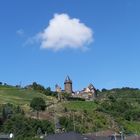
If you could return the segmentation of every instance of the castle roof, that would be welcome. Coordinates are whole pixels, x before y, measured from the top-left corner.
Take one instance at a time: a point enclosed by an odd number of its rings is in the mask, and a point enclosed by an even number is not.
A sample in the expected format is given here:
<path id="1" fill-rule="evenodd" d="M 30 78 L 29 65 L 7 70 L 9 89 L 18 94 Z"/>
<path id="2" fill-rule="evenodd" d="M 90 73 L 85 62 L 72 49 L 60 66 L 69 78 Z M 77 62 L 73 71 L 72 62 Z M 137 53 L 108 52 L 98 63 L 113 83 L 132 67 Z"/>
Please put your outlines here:
<path id="1" fill-rule="evenodd" d="M 90 89 L 95 89 L 95 87 L 90 83 L 88 87 Z"/>
<path id="2" fill-rule="evenodd" d="M 72 81 L 69 76 L 67 76 L 64 83 L 72 83 Z"/>

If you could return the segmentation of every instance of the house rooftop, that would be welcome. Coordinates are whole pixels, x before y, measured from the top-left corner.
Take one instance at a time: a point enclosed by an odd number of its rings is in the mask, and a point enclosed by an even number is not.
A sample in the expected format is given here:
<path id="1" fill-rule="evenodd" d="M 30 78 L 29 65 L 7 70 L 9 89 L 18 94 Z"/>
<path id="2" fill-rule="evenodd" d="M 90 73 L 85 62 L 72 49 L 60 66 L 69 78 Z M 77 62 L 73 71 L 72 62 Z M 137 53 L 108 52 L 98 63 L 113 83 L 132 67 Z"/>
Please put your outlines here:
<path id="1" fill-rule="evenodd" d="M 47 136 L 45 139 L 46 140 L 92 140 L 92 139 L 87 137 L 75 132 L 69 132 L 65 133 L 60 133 L 52 135 Z"/>
<path id="2" fill-rule="evenodd" d="M 10 140 L 10 135 L 6 134 L 0 134 L 0 140 Z"/>

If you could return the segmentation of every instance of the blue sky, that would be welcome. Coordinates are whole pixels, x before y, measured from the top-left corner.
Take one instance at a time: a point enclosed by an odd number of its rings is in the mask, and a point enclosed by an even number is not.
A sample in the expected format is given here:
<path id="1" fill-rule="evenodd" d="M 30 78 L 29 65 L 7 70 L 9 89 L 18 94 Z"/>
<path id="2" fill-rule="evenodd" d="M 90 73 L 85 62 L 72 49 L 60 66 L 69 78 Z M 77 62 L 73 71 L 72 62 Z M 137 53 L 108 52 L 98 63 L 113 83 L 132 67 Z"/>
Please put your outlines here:
<path id="1" fill-rule="evenodd" d="M 35 81 L 45 86 L 45 87 L 50 86 L 53 90 L 56 83 L 63 87 L 63 83 L 66 76 L 69 75 L 73 81 L 74 90 L 77 90 L 87 86 L 89 83 L 93 83 L 95 87 L 100 89 L 105 88 L 109 89 L 116 87 L 136 87 L 140 88 L 140 79 L 139 75 L 140 69 L 140 10 L 140 0 L 58 0 L 11 0 L 1 0 L 0 3 L 0 66 L 0 81 L 15 85 L 22 81 L 22 85 L 26 85 Z M 49 26 L 50 20 L 55 19 L 54 14 L 60 15 L 65 14 L 71 22 L 74 18 L 79 19 L 78 24 L 82 24 L 93 32 L 92 37 L 93 41 L 89 43 L 86 42 L 89 38 L 81 46 L 89 49 L 83 51 L 79 46 L 69 47 L 65 44 L 62 49 L 56 51 L 52 48 L 48 49 L 46 45 L 44 49 L 40 48 L 42 40 L 38 41 L 34 39 L 39 33 L 43 33 Z M 53 35 L 57 34 L 55 29 Z M 57 45 L 63 42 L 60 42 L 54 46 L 58 47 Z M 63 27 L 68 27 L 65 23 Z M 74 29 L 71 33 L 75 34 Z M 29 42 L 30 39 L 33 43 Z M 73 48 L 77 47 L 77 49 Z"/>

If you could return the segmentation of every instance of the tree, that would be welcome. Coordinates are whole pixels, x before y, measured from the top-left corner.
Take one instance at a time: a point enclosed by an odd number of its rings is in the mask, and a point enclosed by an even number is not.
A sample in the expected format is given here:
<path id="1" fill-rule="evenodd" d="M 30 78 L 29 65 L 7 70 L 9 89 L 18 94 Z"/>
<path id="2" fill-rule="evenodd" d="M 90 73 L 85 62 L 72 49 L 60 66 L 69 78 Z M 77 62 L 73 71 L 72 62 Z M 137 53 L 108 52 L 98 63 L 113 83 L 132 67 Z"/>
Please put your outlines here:
<path id="1" fill-rule="evenodd" d="M 102 92 L 106 92 L 108 90 L 104 88 L 103 87 Z"/>
<path id="2" fill-rule="evenodd" d="M 41 85 L 36 83 L 37 82 L 33 82 L 33 84 L 29 86 L 32 88 L 32 89 L 43 93 L 45 90 L 44 86 Z"/>
<path id="3" fill-rule="evenodd" d="M 11 133 L 11 131 L 14 135 L 14 140 L 38 140 L 40 139 L 35 139 L 35 136 L 37 136 L 37 132 L 38 130 L 38 134 L 45 134 L 46 131 L 48 135 L 49 134 L 55 133 L 54 132 L 54 126 L 52 122 L 47 120 L 40 120 L 29 118 L 20 114 L 15 114 L 17 115 L 14 115 L 10 118 L 6 120 L 2 126 L 1 131 L 1 132 L 6 133 Z"/>
<path id="4" fill-rule="evenodd" d="M 3 128 L 3 132 L 6 133 L 11 133 L 11 132 L 13 133 L 15 137 L 20 136 L 24 137 L 26 136 L 30 137 L 28 136 L 32 136 L 33 131 L 32 133 L 33 128 L 32 130 L 29 120 L 30 119 L 27 119 L 23 116 L 20 114 L 17 115 L 15 115 L 10 118 L 4 123 Z"/>
<path id="5" fill-rule="evenodd" d="M 12 104 L 8 103 L 9 104 L 5 104 L 2 109 L 2 118 L 5 120 L 11 117 L 13 113 L 13 110 L 14 108 Z"/>
<path id="6" fill-rule="evenodd" d="M 72 95 L 69 93 L 65 93 L 65 92 L 61 94 L 62 96 L 63 101 L 64 100 L 68 100 L 68 98 Z"/>
<path id="7" fill-rule="evenodd" d="M 37 118 L 39 118 L 39 111 L 44 111 L 46 107 L 46 103 L 45 100 L 40 97 L 36 97 L 34 98 L 33 98 L 30 104 L 30 107 L 34 109 L 36 112 L 37 110 Z"/>

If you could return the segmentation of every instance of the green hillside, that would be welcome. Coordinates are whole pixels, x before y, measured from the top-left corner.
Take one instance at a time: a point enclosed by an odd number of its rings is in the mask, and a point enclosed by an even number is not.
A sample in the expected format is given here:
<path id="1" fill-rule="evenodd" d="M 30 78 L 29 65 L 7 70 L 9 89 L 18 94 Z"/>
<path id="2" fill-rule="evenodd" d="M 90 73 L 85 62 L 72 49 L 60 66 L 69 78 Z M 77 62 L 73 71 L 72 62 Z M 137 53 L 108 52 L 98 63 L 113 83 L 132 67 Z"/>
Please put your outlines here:
<path id="1" fill-rule="evenodd" d="M 51 99 L 51 98 L 46 96 L 43 94 L 33 90 L 29 89 L 23 89 L 10 86 L 0 86 L 0 104 L 11 103 L 17 105 L 25 105 L 25 104 L 29 105 L 30 101 L 35 97 L 41 97 L 46 100 L 50 101 Z"/>
<path id="2" fill-rule="evenodd" d="M 139 89 L 127 88 L 122 88 L 120 89 L 115 89 L 98 91 L 96 100 L 94 101 L 69 101 L 62 103 L 61 108 L 62 106 L 61 122 L 64 127 L 68 130 L 73 130 L 73 115 L 75 119 L 75 127 L 76 131 L 84 133 L 88 133 L 88 132 L 105 130 L 109 129 L 117 131 L 123 131 L 126 133 L 133 133 L 140 134 L 140 91 Z"/>
<path id="3" fill-rule="evenodd" d="M 84 102 L 86 101 L 72 101 L 74 102 L 69 102 L 63 103 L 63 107 L 64 107 L 70 110 L 82 111 L 87 110 L 89 111 L 95 109 L 96 107 L 96 103 L 92 101 Z"/>
<path id="4" fill-rule="evenodd" d="M 38 91 L 43 90 L 45 89 L 37 85 L 37 89 L 34 90 L 30 88 L 24 89 L 26 88 L 19 88 L 12 86 L 0 86 L 0 104 L 11 103 L 15 105 L 25 106 L 25 109 L 27 106 L 27 112 L 25 111 L 26 114 L 28 114 L 30 101 L 35 97 L 41 97 L 45 99 L 46 103 L 49 103 L 55 100 L 56 101 L 54 105 L 50 105 L 46 111 L 41 114 L 40 113 L 40 117 L 49 118 L 47 119 L 53 120 L 54 114 L 53 110 L 55 110 L 55 114 L 56 116 L 60 121 L 61 126 L 65 128 L 68 131 L 73 131 L 75 125 L 75 131 L 82 133 L 88 133 L 92 132 L 105 130 L 109 129 L 114 130 L 119 132 L 120 131 L 124 130 L 125 133 L 135 133 L 140 134 L 140 91 L 139 89 L 127 88 L 115 89 L 98 91 L 96 100 L 92 101 L 71 101 L 63 100 L 59 103 L 56 98 L 52 94 L 48 96 Z"/>

